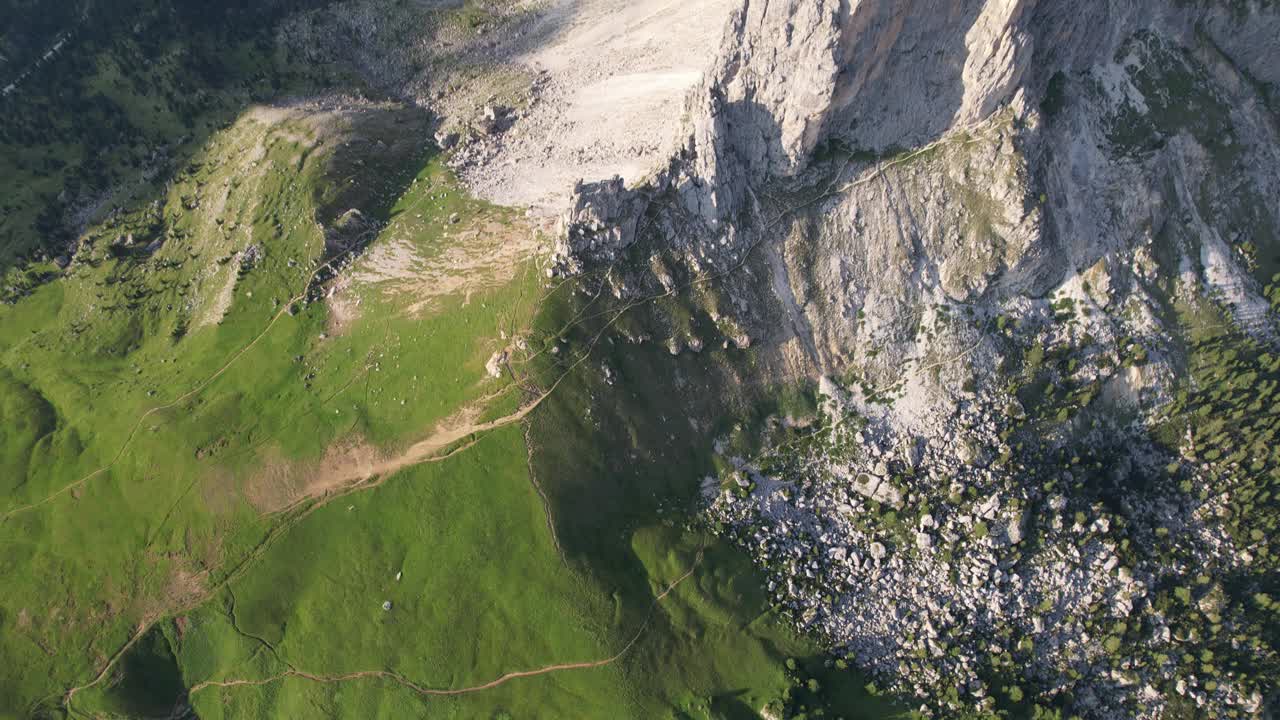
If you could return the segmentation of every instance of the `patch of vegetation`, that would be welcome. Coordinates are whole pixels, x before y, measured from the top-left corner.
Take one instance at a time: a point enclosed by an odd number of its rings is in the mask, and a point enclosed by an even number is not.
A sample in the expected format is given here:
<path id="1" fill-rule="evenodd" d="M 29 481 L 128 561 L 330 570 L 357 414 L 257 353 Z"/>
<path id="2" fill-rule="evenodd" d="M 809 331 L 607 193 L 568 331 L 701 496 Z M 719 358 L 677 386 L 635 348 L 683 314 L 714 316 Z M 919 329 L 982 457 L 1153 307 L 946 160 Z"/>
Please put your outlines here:
<path id="1" fill-rule="evenodd" d="M 1172 47 L 1160 36 L 1146 31 L 1135 35 L 1117 49 L 1116 62 L 1126 64 L 1134 88 L 1141 94 L 1145 110 L 1126 104 L 1113 122 L 1109 138 L 1117 149 L 1124 153 L 1138 155 L 1158 149 L 1174 134 L 1186 131 L 1203 145 L 1213 150 L 1221 168 L 1226 169 L 1238 153 L 1227 104 L 1215 91 L 1207 72 L 1189 52 Z"/>
<path id="2" fill-rule="evenodd" d="M 1049 120 L 1055 119 L 1065 107 L 1067 100 L 1067 76 L 1059 70 L 1051 76 L 1046 88 L 1044 97 L 1041 103 L 1041 110 Z"/>

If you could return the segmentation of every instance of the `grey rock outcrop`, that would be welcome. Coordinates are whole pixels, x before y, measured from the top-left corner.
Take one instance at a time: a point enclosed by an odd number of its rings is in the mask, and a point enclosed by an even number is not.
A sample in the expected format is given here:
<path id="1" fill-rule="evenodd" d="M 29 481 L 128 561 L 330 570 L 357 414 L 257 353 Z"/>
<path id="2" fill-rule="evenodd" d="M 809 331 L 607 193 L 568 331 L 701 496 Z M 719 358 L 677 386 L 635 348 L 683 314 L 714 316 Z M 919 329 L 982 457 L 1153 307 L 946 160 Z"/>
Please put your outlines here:
<path id="1" fill-rule="evenodd" d="M 640 215 L 648 203 L 648 192 L 627 189 L 619 176 L 606 181 L 594 183 L 577 183 L 573 188 L 573 204 L 559 219 L 552 264 L 562 272 L 575 273 L 581 269 L 583 261 L 609 262 L 634 242 Z"/>
<path id="2" fill-rule="evenodd" d="M 706 191 L 686 194 L 690 208 L 713 224 L 743 208 L 745 189 L 769 177 L 793 176 L 805 168 L 812 153 L 823 143 L 835 139 L 855 148 L 878 152 L 894 146 L 909 147 L 927 143 L 951 128 L 983 120 L 1017 94 L 1031 57 L 1031 39 L 1024 25 L 1032 1 L 966 2 L 836 2 L 828 0 L 790 0 L 786 2 L 746 3 L 730 20 L 722 53 L 702 88 L 691 99 L 691 185 Z"/>

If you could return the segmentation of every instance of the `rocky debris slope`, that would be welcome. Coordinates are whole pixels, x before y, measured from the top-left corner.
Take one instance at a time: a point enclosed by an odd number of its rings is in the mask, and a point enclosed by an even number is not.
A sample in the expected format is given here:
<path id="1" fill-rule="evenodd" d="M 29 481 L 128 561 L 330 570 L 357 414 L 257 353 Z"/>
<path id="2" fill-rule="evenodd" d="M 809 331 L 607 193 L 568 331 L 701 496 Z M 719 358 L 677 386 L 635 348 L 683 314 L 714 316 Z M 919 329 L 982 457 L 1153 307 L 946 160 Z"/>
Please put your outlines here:
<path id="1" fill-rule="evenodd" d="M 462 177 L 476 194 L 502 204 L 524 205 L 553 212 L 562 210 L 566 190 L 579 180 L 597 183 L 618 175 L 631 184 L 640 183 L 668 157 L 678 144 L 681 104 L 687 92 L 699 82 L 707 62 L 714 54 L 719 33 L 736 0 L 595 0 L 591 2 L 556 2 L 546 12 L 547 21 L 557 26 L 546 42 L 528 51 L 513 55 L 509 62 L 535 76 L 535 91 L 524 115 L 499 136 L 492 134 L 476 146 L 478 156 L 462 164 Z"/>
<path id="2" fill-rule="evenodd" d="M 631 245 L 635 238 L 640 216 L 646 201 L 642 193 L 627 190 L 621 176 L 610 180 L 589 184 L 580 182 L 574 185 L 574 204 L 560 216 L 556 234 L 556 260 L 564 265 L 564 271 L 572 273 L 581 270 L 580 258 L 590 257 L 598 261 L 604 259 L 615 260 L 617 252 Z"/>
<path id="3" fill-rule="evenodd" d="M 1020 703 L 1024 696 L 1089 717 L 1155 717 L 1190 702 L 1212 716 L 1252 715 L 1273 687 L 1276 653 L 1257 623 L 1272 601 L 1255 597 L 1275 578 L 1264 538 L 1275 511 L 1241 512 L 1269 499 L 1277 461 L 1266 442 L 1274 416 L 1237 385 L 1257 382 L 1269 394 L 1277 320 L 1280 208 L 1270 201 L 1280 189 L 1275 30 L 1280 14 L 1269 4 L 1014 1 L 854 3 L 791 0 L 744 4 L 730 18 L 719 58 L 687 103 L 684 144 L 647 184 L 592 183 L 579 186 L 557 253 L 560 273 L 608 265 L 615 296 L 639 296 L 674 286 L 672 278 L 715 278 L 724 295 L 704 309 L 726 338 L 748 337 L 761 384 L 818 379 L 841 407 L 824 425 L 839 441 L 811 439 L 750 459 L 714 482 L 712 515 L 774 574 L 774 590 L 800 624 L 819 631 L 896 691 L 923 699 L 928 713 Z M 1202 392 L 1201 417 L 1231 416 L 1204 429 L 1186 414 Z"/>
<path id="4" fill-rule="evenodd" d="M 856 411 L 837 385 L 828 384 L 822 429 L 802 436 L 800 449 L 778 443 L 754 458 L 729 457 L 708 512 L 726 536 L 748 549 L 770 575 L 768 590 L 797 626 L 826 637 L 831 645 L 895 694 L 924 701 L 921 713 L 946 715 L 1029 696 L 1048 707 L 1062 703 L 1086 717 L 1158 717 L 1183 696 L 1218 716 L 1259 711 L 1267 686 L 1220 677 L 1214 668 L 1185 672 L 1176 657 L 1197 650 L 1193 627 L 1207 622 L 1200 614 L 1243 630 L 1249 621 L 1224 609 L 1221 587 L 1204 572 L 1213 567 L 1221 578 L 1248 571 L 1248 554 L 1216 520 L 1228 507 L 1226 491 L 1202 502 L 1167 484 L 1127 496 L 1121 511 L 1099 496 L 1090 475 L 1106 465 L 1124 485 L 1159 476 L 1159 452 L 1152 446 L 1119 448 L 1099 443 L 1100 451 L 1072 459 L 1023 448 L 1014 462 L 979 457 L 984 449 L 1002 446 L 1001 435 L 1016 423 L 1001 421 L 1001 410 L 982 401 L 963 403 L 945 429 L 966 445 L 962 450 L 904 433 Z M 1178 587 L 1197 603 L 1189 618 L 1168 600 Z M 1159 556 L 1144 546 L 1160 544 Z"/>

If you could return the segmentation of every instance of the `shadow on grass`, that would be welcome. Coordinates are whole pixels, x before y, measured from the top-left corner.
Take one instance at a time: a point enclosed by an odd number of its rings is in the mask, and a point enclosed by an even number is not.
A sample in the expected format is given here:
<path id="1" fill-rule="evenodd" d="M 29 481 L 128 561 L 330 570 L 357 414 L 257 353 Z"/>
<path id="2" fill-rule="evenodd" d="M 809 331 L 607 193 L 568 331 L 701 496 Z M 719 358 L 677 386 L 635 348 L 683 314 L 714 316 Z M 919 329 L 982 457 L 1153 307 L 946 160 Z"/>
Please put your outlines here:
<path id="1" fill-rule="evenodd" d="M 116 206 L 139 207 L 163 196 L 164 187 L 213 136 L 251 105 L 288 94 L 312 94 L 333 86 L 342 69 L 304 65 L 278 53 L 272 43 L 277 25 L 290 12 L 327 6 L 334 0 L 275 0 L 263 3 L 137 0 L 104 1 L 88 3 L 82 22 L 62 28 L 44 28 L 43 37 L 62 40 L 43 60 L 29 62 L 20 84 L 0 97 L 0 216 L 0 277 L 7 276 L 17 287 L 0 298 L 12 301 L 34 285 L 57 277 L 48 259 L 68 258 L 85 223 L 103 218 Z M 10 31 L 21 32 L 21 20 Z"/>

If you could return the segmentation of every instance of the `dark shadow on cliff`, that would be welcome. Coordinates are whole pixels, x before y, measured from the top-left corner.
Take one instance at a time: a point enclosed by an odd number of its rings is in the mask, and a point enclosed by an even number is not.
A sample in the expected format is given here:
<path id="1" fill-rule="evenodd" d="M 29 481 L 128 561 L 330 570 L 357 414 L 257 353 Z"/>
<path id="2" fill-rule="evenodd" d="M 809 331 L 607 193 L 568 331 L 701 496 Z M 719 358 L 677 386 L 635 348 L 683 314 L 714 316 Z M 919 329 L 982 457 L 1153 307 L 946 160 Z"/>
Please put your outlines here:
<path id="1" fill-rule="evenodd" d="M 702 477 L 715 473 L 712 442 L 724 419 L 747 412 L 759 390 L 749 385 L 740 370 L 759 350 L 741 348 L 716 325 L 709 303 L 746 269 L 744 252 L 724 251 L 704 267 L 715 279 L 692 274 L 678 256 L 691 244 L 704 242 L 698 217 L 682 207 L 673 189 L 650 199 L 648 210 L 639 220 L 636 239 L 609 267 L 596 267 L 569 281 L 579 292 L 560 291 L 541 311 L 537 328 L 548 341 L 562 346 L 542 370 L 548 379 L 568 369 L 581 351 L 590 353 L 539 407 L 530 424 L 538 476 L 551 499 L 561 543 L 567 553 L 587 560 L 631 554 L 624 548 L 635 528 L 661 520 L 660 511 L 679 517 L 694 509 Z M 763 152 L 780 152 L 780 134 L 768 111 L 756 104 L 736 103 L 716 116 L 728 129 L 748 116 L 752 127 L 762 128 Z M 754 209 L 745 205 L 736 221 L 753 222 Z M 665 288 L 655 275 L 659 266 L 669 276 Z M 630 569 L 617 574 L 620 581 L 636 577 Z M 616 299 L 613 288 L 625 285 L 626 295 Z M 674 354 L 666 341 L 676 342 Z"/>
<path id="2" fill-rule="evenodd" d="M 700 221 L 669 188 L 651 199 L 648 212 L 638 220 L 636 240 L 611 266 L 592 268 L 555 294 L 539 314 L 532 346 L 558 347 L 537 370 L 544 384 L 567 370 L 568 374 L 527 420 L 532 471 L 547 500 L 559 543 L 566 560 L 614 596 L 617 627 L 628 628 L 647 615 L 667 573 L 692 566 L 697 544 L 706 542 L 704 561 L 687 581 L 690 592 L 711 606 L 710 617 L 733 618 L 733 634 L 764 639 L 775 625 L 762 576 L 743 552 L 699 527 L 705 487 L 717 489 L 724 456 L 717 457 L 716 440 L 741 436 L 741 425 L 759 426 L 793 409 L 804 391 L 763 383 L 757 363 L 781 338 L 743 339 L 715 320 L 732 302 L 725 284 L 744 282 L 768 293 L 769 284 L 752 257 L 728 247 L 702 268 L 716 277 L 693 275 L 679 257 L 688 244 L 707 240 L 693 234 Z M 704 669 L 681 654 L 714 630 L 698 625 L 707 618 L 680 608 L 691 600 L 676 600 L 657 608 L 652 627 L 624 662 L 638 674 L 657 665 L 697 674 Z M 762 154 L 780 152 L 780 134 L 770 113 L 758 104 L 740 103 L 725 107 L 716 122 L 745 122 L 760 130 Z M 745 717 L 753 710 L 738 697 L 739 686 L 727 686 L 714 694 L 713 711 L 724 717 Z M 858 701 L 845 706 L 844 717 L 885 717 L 884 708 L 861 693 L 862 682 L 856 682 Z M 747 191 L 738 221 L 754 222 L 759 219 Z M 774 310 L 758 307 L 761 322 Z M 581 352 L 590 352 L 587 360 L 573 366 Z M 783 651 L 775 647 L 777 665 L 784 661 Z M 669 295 L 658 277 L 667 274 Z"/>
<path id="3" fill-rule="evenodd" d="M 821 121 L 826 134 L 844 139 L 854 147 L 875 152 L 890 152 L 921 146 L 940 138 L 951 126 L 964 101 L 963 71 L 970 52 L 965 40 L 984 8 L 984 3 L 957 1 L 939 3 L 931 0 L 912 0 L 894 3 L 841 3 L 837 13 L 841 31 L 834 53 L 841 70 L 836 79 L 832 103 Z M 992 112 L 995 107 L 984 107 L 981 114 Z"/>

